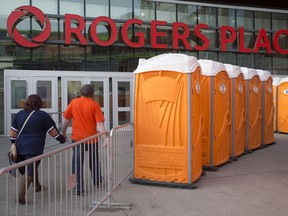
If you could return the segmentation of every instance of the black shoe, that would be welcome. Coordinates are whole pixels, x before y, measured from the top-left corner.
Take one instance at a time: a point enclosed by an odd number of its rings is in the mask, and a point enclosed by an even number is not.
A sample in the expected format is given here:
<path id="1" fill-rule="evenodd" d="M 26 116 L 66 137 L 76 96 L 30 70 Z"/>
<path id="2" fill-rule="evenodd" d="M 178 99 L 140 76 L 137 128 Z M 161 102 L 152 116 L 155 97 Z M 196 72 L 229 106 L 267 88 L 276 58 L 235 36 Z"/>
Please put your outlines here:
<path id="1" fill-rule="evenodd" d="M 82 197 L 80 196 L 84 195 L 84 191 L 80 192 L 81 191 L 77 191 L 77 193 L 76 191 L 74 196 L 77 198 Z"/>

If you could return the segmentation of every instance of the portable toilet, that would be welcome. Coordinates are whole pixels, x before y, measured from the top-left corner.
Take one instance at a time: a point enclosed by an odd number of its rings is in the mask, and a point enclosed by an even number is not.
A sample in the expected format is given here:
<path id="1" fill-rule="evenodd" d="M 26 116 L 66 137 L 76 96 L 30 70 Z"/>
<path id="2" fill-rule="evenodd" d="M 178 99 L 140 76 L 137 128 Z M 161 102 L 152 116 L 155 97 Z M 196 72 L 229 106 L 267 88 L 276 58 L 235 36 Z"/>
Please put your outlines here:
<path id="1" fill-rule="evenodd" d="M 278 132 L 278 106 L 277 108 L 278 102 L 278 96 L 277 98 L 278 93 L 278 89 L 281 78 L 282 77 L 276 76 L 272 76 L 273 80 L 272 84 L 273 86 L 273 95 L 274 111 L 274 132 Z"/>
<path id="2" fill-rule="evenodd" d="M 230 126 L 231 122 L 230 103 L 231 98 L 230 95 L 230 83 L 228 74 L 224 65 L 218 62 L 209 60 L 198 60 L 202 71 L 202 78 L 201 83 L 203 98 L 202 104 L 203 110 L 203 136 L 202 145 L 203 169 L 212 170 L 228 161 L 230 157 Z"/>
<path id="3" fill-rule="evenodd" d="M 273 81 L 271 73 L 265 70 L 262 70 L 258 69 L 256 70 L 259 76 L 262 83 L 262 88 L 261 86 L 262 92 L 262 116 L 261 137 L 261 144 L 264 145 L 273 144 L 274 142 L 274 113 L 273 94 L 273 90 L 272 83 Z"/>
<path id="4" fill-rule="evenodd" d="M 137 69 L 134 71 L 135 75 L 134 132 L 134 165 L 133 176 L 129 181 L 133 183 L 178 187 L 194 188 L 192 183 L 199 179 L 202 173 L 202 142 L 201 138 L 202 132 L 201 85 L 200 87 L 201 71 L 197 58 L 182 54 L 162 54 L 146 60 L 140 59 Z"/>
<path id="5" fill-rule="evenodd" d="M 245 93 L 244 88 L 245 84 L 244 75 L 239 66 L 228 64 L 224 64 L 225 67 L 229 75 L 230 80 L 231 94 L 231 143 L 230 154 L 231 158 L 239 156 L 243 154 L 245 149 Z"/>
<path id="6" fill-rule="evenodd" d="M 277 117 L 278 132 L 287 133 L 288 133 L 288 77 L 284 77 L 286 78 L 282 78 L 279 82 L 277 100 L 278 104 L 277 105 L 277 111 L 278 119 Z"/>
<path id="7" fill-rule="evenodd" d="M 246 99 L 245 103 L 246 125 L 246 135 L 245 150 L 248 152 L 255 149 L 259 148 L 261 145 L 261 137 L 262 115 L 262 110 L 261 83 L 260 78 L 256 70 L 244 67 L 240 67 L 244 75 L 245 83 L 245 91 Z"/>

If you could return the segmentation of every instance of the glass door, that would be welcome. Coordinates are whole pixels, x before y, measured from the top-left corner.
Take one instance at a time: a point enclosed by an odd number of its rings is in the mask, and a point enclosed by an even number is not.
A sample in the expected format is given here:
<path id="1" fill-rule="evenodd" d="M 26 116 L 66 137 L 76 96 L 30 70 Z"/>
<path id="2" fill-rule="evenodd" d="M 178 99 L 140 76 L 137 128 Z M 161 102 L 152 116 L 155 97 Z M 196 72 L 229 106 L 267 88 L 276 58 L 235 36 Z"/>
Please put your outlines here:
<path id="1" fill-rule="evenodd" d="M 11 126 L 12 120 L 15 116 L 15 114 L 24 108 L 26 99 L 29 94 L 31 91 L 30 77 L 20 76 L 16 77 L 7 77 L 5 84 L 6 84 L 6 88 L 5 86 L 6 92 L 4 96 L 5 98 L 6 96 L 5 116 L 6 120 L 5 135 L 9 135 L 10 128 Z"/>
<path id="2" fill-rule="evenodd" d="M 105 124 L 104 122 L 105 128 L 106 130 L 110 130 L 109 125 L 109 78 L 97 77 L 93 77 L 93 74 L 91 74 L 90 77 L 82 78 L 83 77 L 73 76 L 68 77 L 63 75 L 62 80 L 62 99 L 61 101 L 63 113 L 66 109 L 68 105 L 73 99 L 78 97 L 81 96 L 80 91 L 81 87 L 85 84 L 89 84 L 93 85 L 95 91 L 94 92 L 94 98 L 99 104 L 102 110 L 105 120 Z M 71 133 L 71 126 L 70 124 L 67 130 L 67 133 Z"/>
<path id="3" fill-rule="evenodd" d="M 129 73 L 127 77 L 113 77 L 113 86 L 112 84 L 113 92 L 113 123 L 113 127 L 127 123 L 131 122 L 133 118 L 133 112 L 132 114 L 133 104 L 133 94 L 134 90 L 132 73 Z"/>

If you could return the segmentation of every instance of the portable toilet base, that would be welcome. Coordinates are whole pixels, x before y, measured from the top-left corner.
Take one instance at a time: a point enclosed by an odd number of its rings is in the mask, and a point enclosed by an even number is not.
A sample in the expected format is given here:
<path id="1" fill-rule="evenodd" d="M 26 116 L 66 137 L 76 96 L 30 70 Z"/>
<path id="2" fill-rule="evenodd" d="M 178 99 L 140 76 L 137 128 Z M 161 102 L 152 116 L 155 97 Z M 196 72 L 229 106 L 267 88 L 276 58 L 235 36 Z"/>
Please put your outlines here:
<path id="1" fill-rule="evenodd" d="M 194 189 L 197 187 L 192 183 L 193 184 L 183 183 L 172 182 L 174 183 L 169 182 L 153 181 L 151 180 L 139 179 L 131 177 L 130 179 L 129 177 L 129 182 L 131 182 L 133 184 L 137 184 L 153 186 L 169 187 L 173 188 L 188 189 Z"/>

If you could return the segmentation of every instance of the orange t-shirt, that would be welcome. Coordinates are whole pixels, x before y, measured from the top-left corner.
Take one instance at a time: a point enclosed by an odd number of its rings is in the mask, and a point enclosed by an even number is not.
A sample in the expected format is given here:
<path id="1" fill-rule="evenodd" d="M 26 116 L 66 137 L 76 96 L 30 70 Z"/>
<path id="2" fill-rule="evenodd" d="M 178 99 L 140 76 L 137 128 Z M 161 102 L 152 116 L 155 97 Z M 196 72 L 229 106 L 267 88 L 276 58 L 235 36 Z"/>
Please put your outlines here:
<path id="1" fill-rule="evenodd" d="M 97 132 L 97 123 L 100 122 L 104 122 L 104 117 L 100 106 L 96 101 L 91 98 L 86 98 L 88 97 L 81 96 L 80 98 L 76 98 L 71 101 L 63 115 L 66 119 L 72 119 L 72 134 L 71 138 L 76 141 L 83 139 L 96 134 Z"/>

